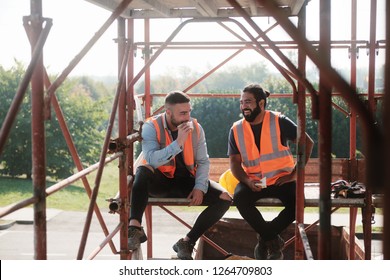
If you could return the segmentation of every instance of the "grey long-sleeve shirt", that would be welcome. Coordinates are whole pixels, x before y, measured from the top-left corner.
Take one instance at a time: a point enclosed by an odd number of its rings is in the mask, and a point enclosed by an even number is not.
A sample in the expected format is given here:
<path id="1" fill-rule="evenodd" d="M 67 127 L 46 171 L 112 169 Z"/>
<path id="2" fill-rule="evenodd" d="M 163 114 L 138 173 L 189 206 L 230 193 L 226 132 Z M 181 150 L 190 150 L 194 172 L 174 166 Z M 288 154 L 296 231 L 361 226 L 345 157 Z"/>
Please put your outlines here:
<path id="1" fill-rule="evenodd" d="M 150 121 L 145 122 L 142 129 L 142 149 L 144 157 L 150 166 L 151 165 L 154 169 L 168 162 L 182 151 L 177 141 L 173 141 L 171 132 L 167 126 L 165 119 L 165 113 L 163 123 L 164 127 L 168 132 L 171 138 L 172 143 L 164 148 L 161 148 L 157 140 L 157 132 L 152 122 Z M 194 189 L 198 189 L 205 193 L 207 192 L 208 188 L 209 169 L 210 165 L 205 136 L 203 128 L 199 124 L 199 130 L 200 136 L 194 155 L 195 159 L 194 163 L 197 168 L 196 170 L 195 183 Z"/>

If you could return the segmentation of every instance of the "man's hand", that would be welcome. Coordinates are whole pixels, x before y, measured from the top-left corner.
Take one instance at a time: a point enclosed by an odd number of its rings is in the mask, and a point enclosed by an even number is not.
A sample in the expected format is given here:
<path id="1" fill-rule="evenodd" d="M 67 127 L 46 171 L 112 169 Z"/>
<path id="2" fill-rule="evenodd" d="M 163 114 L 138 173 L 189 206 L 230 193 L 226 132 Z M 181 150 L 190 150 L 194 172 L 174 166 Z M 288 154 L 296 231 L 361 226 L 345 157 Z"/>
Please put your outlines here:
<path id="1" fill-rule="evenodd" d="M 188 195 L 187 199 L 191 200 L 190 201 L 189 206 L 197 206 L 202 204 L 203 200 L 204 193 L 201 190 L 195 189 Z"/>
<path id="2" fill-rule="evenodd" d="M 188 135 L 192 130 L 192 129 L 188 122 L 186 122 L 181 124 L 177 127 L 178 129 L 178 135 L 176 140 L 180 147 L 183 148 L 183 146 L 188 136 Z"/>
<path id="3" fill-rule="evenodd" d="M 289 174 L 285 176 L 278 178 L 276 182 L 275 183 L 276 186 L 279 186 L 289 182 L 295 181 L 296 179 L 296 170 L 294 167 L 294 170 Z"/>
<path id="4" fill-rule="evenodd" d="M 263 189 L 259 183 L 261 182 L 259 181 L 253 181 L 255 180 L 248 179 L 248 180 L 245 184 L 254 192 L 259 192 Z"/>

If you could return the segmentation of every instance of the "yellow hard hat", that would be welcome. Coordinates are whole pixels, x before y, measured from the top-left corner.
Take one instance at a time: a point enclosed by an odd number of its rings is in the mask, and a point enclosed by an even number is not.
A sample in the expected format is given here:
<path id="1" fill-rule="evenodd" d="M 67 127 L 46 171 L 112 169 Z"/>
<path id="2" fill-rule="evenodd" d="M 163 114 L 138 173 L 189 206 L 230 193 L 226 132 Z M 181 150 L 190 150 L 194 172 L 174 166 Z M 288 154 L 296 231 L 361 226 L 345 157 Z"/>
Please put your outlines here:
<path id="1" fill-rule="evenodd" d="M 234 194 L 234 191 L 239 181 L 235 178 L 230 169 L 228 169 L 220 176 L 219 180 L 219 184 L 225 188 L 230 194 Z"/>

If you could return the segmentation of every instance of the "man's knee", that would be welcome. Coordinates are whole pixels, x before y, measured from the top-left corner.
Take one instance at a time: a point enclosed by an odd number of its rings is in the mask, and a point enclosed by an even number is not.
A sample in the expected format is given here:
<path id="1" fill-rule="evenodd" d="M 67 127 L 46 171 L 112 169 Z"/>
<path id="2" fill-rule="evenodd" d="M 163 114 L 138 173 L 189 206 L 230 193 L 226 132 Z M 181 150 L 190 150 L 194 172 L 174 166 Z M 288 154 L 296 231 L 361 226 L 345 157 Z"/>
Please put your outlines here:
<path id="1" fill-rule="evenodd" d="M 154 172 L 150 170 L 151 169 L 144 165 L 142 166 L 140 166 L 137 168 L 133 184 L 133 191 L 131 192 L 137 191 L 137 190 L 139 187 L 144 188 L 145 185 L 148 184 L 153 177 Z"/>
<path id="2" fill-rule="evenodd" d="M 225 212 L 229 209 L 232 204 L 232 200 L 230 199 L 225 199 L 220 197 L 219 200 L 219 204 L 220 202 L 221 207 Z"/>
<path id="3" fill-rule="evenodd" d="M 145 176 L 148 177 L 153 175 L 154 173 L 154 168 L 149 165 L 142 165 L 137 168 L 136 176 L 140 176 L 141 177 Z"/>
<path id="4" fill-rule="evenodd" d="M 251 196 L 249 190 L 248 192 L 248 187 L 240 183 L 241 184 L 238 184 L 235 190 L 233 198 L 234 204 L 238 207 L 240 207 L 242 205 L 247 205 L 249 200 Z"/>

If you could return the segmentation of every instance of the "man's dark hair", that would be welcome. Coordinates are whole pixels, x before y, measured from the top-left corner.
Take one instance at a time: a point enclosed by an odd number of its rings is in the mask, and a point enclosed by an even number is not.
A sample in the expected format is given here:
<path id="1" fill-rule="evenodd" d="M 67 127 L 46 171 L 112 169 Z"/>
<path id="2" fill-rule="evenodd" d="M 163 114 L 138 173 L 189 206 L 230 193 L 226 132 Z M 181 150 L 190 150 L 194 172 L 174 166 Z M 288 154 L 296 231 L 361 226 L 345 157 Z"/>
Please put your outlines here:
<path id="1" fill-rule="evenodd" d="M 173 91 L 169 93 L 168 94 L 165 99 L 165 105 L 172 105 L 185 103 L 189 103 L 190 101 L 190 97 L 185 93 L 181 91 Z"/>
<path id="2" fill-rule="evenodd" d="M 248 92 L 254 95 L 257 105 L 260 100 L 264 100 L 264 108 L 266 108 L 267 97 L 270 95 L 270 91 L 269 93 L 268 91 L 263 89 L 259 84 L 248 84 L 243 90 L 243 92 Z"/>

